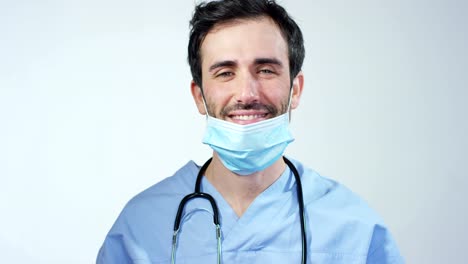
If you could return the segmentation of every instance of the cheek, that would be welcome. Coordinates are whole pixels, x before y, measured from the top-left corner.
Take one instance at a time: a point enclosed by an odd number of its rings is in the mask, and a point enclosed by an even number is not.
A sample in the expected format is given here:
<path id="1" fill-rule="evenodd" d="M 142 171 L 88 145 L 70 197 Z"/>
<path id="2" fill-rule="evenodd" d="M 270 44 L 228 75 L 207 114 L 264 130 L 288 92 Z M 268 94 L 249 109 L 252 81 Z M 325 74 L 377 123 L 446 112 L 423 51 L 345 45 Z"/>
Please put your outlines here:
<path id="1" fill-rule="evenodd" d="M 268 89 L 268 90 L 264 92 L 263 97 L 264 98 L 270 103 L 276 105 L 282 105 L 288 102 L 290 97 L 289 88 L 286 87 L 288 86 L 280 86 L 282 87 Z"/>
<path id="2" fill-rule="evenodd" d="M 262 91 L 263 95 L 276 100 L 280 99 L 280 100 L 284 98 L 285 97 L 289 97 L 290 88 L 290 84 L 288 80 L 285 79 L 287 78 L 279 78 L 277 79 L 271 80 L 267 80 L 262 83 Z"/>
<path id="3" fill-rule="evenodd" d="M 222 109 L 231 103 L 232 95 L 230 91 L 229 87 L 224 87 L 223 85 L 219 85 L 216 87 L 210 87 L 205 91 L 205 95 L 207 102 L 209 108 L 211 113 L 218 114 L 221 110 Z"/>

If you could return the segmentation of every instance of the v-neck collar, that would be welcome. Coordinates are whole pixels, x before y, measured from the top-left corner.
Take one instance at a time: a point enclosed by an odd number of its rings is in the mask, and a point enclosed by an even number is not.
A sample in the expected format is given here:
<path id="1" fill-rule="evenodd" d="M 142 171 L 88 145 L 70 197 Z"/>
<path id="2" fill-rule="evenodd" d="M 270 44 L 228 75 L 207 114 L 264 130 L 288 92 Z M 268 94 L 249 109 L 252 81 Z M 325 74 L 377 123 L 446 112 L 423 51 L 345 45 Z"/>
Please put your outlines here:
<path id="1" fill-rule="evenodd" d="M 255 233 L 261 233 L 264 228 L 267 228 L 272 219 L 281 208 L 291 198 L 291 194 L 290 190 L 295 182 L 290 180 L 292 178 L 290 169 L 286 165 L 286 168 L 280 177 L 271 185 L 256 197 L 241 217 L 238 216 L 224 198 L 210 182 L 204 177 L 202 180 L 202 187 L 201 191 L 208 193 L 215 199 L 219 210 L 222 234 L 224 243 L 235 239 L 229 239 L 231 233 L 237 237 L 244 236 L 256 236 L 251 232 L 254 230 L 258 231 Z M 244 233 L 248 231 L 248 235 Z"/>

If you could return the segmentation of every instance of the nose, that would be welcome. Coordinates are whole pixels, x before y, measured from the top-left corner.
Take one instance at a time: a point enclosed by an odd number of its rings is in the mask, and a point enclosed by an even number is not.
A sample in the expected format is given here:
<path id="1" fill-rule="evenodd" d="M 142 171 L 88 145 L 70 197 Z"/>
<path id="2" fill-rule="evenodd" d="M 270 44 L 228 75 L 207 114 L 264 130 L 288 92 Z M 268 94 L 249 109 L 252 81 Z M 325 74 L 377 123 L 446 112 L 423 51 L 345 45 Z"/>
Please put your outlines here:
<path id="1" fill-rule="evenodd" d="M 247 104 L 260 101 L 259 100 L 259 92 L 260 84 L 258 80 L 249 72 L 238 77 L 237 89 L 237 93 L 235 98 L 237 102 L 238 103 L 242 103 Z"/>

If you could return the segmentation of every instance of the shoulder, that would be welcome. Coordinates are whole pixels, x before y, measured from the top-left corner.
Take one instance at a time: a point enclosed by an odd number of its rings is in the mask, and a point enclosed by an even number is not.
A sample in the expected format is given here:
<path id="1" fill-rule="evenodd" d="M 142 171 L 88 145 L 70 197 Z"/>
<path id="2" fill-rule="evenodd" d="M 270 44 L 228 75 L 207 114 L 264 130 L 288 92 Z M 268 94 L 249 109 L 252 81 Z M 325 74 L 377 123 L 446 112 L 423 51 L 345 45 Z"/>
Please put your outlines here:
<path id="1" fill-rule="evenodd" d="M 148 247 L 157 256 L 168 256 L 170 253 L 166 247 L 160 247 L 156 246 L 172 240 L 172 233 L 173 221 L 180 201 L 185 195 L 193 191 L 195 181 L 199 168 L 195 163 L 191 161 L 181 168 L 172 176 L 167 178 L 143 191 L 131 199 L 124 207 L 108 234 L 100 250 L 97 263 L 131 263 L 137 261 L 144 263 L 149 262 Z"/>
<path id="2" fill-rule="evenodd" d="M 403 262 L 396 244 L 390 232 L 382 219 L 377 212 L 370 207 L 367 202 L 355 193 L 345 186 L 331 179 L 322 176 L 312 169 L 307 168 L 297 161 L 293 161 L 301 177 L 304 195 L 304 201 L 307 213 L 308 220 L 312 235 L 315 249 L 311 250 L 318 252 L 328 252 L 328 254 L 358 255 L 372 263 L 403 263 Z"/>
<path id="3" fill-rule="evenodd" d="M 322 176 L 314 170 L 306 167 L 300 162 L 293 160 L 293 162 L 301 176 L 304 195 L 304 202 L 307 207 L 311 207 L 315 210 L 333 213 L 338 212 L 345 217 L 352 217 L 356 219 L 360 219 L 374 223 L 382 221 L 376 212 L 369 206 L 367 202 L 355 193 L 345 186 L 329 178 Z"/>
<path id="4" fill-rule="evenodd" d="M 144 231 L 143 226 L 150 225 L 150 221 L 154 224 L 159 224 L 162 226 L 170 225 L 169 216 L 175 215 L 180 200 L 187 194 L 193 191 L 196 177 L 199 167 L 191 161 L 182 167 L 173 175 L 157 183 L 138 194 L 129 201 L 124 207 L 113 226 L 110 232 L 129 232 L 131 228 L 134 232 L 137 229 Z"/>
<path id="5" fill-rule="evenodd" d="M 124 208 L 123 212 L 131 210 L 145 209 L 149 206 L 155 208 L 163 206 L 163 207 L 167 206 L 168 200 L 178 199 L 178 197 L 184 196 L 193 191 L 197 174 L 200 167 L 192 161 L 190 161 L 182 167 L 173 175 L 162 180 L 138 194 L 129 201 Z"/>

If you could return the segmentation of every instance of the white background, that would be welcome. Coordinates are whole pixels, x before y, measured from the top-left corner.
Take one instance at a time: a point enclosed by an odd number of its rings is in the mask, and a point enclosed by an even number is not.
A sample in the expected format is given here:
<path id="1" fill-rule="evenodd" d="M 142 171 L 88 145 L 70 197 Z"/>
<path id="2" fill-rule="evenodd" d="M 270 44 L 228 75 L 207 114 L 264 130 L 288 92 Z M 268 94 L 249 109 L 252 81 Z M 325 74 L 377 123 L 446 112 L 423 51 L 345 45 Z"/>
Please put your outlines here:
<path id="1" fill-rule="evenodd" d="M 132 1 L 96 0 L 64 1 L 0 0 L 0 256 L 2 263 L 92 263 L 105 236 L 125 203 L 137 193 L 173 173 L 190 159 L 200 163 L 210 156 L 210 149 L 200 143 L 204 128 L 204 117 L 198 114 L 189 91 L 190 74 L 186 59 L 188 24 L 193 8 L 193 1 L 170 1 L 140 0 Z M 306 40 L 305 88 L 300 108 L 293 113 L 292 125 L 296 140 L 288 149 L 287 153 L 323 174 L 342 182 L 366 199 L 386 220 L 408 263 L 463 263 L 468 242 L 467 215 L 467 133 L 468 5 L 466 1 L 444 0 L 420 1 L 377 1 L 373 0 L 329 1 L 283 0 L 284 5 L 301 26 Z"/>

